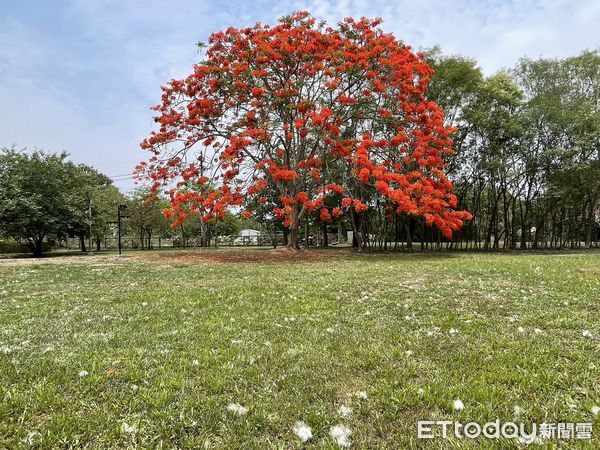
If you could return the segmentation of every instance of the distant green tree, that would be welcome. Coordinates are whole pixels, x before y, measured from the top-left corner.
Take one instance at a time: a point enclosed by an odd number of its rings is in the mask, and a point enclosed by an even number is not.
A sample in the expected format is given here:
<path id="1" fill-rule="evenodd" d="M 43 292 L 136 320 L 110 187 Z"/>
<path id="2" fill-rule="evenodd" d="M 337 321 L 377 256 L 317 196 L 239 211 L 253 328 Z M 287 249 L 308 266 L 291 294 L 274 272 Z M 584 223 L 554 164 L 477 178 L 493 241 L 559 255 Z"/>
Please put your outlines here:
<path id="1" fill-rule="evenodd" d="M 91 202 L 92 238 L 98 252 L 101 250 L 102 241 L 113 234 L 114 228 L 108 223 L 116 220 L 118 205 L 127 203 L 127 199 L 113 184 L 103 187 L 99 187 L 90 191 L 91 193 Z"/>
<path id="2" fill-rule="evenodd" d="M 129 205 L 128 213 L 131 217 L 129 224 L 129 231 L 134 235 L 139 235 L 140 244 L 142 249 L 150 249 L 152 245 L 152 237 L 158 235 L 164 235 L 171 230 L 169 223 L 163 214 L 163 209 L 167 206 L 167 202 L 159 198 L 149 198 L 150 190 L 146 187 L 142 186 L 135 189 L 128 195 Z"/>
<path id="3" fill-rule="evenodd" d="M 73 186 L 71 200 L 74 210 L 74 216 L 68 227 L 68 232 L 69 236 L 78 238 L 80 242 L 80 247 L 82 251 L 87 251 L 86 244 L 86 240 L 91 238 L 98 229 L 99 221 L 105 219 L 108 212 L 103 210 L 110 205 L 104 205 L 102 201 L 104 197 L 100 192 L 108 190 L 118 190 L 113 186 L 110 178 L 91 167 L 82 164 L 76 165 L 70 163 L 68 166 L 70 171 L 69 179 Z M 98 200 L 98 205 L 93 203 Z"/>
<path id="4" fill-rule="evenodd" d="M 67 153 L 49 154 L 39 151 L 29 153 L 18 151 L 14 148 L 3 148 L 0 152 L 0 228 L 3 234 L 25 244 L 36 258 L 42 255 L 44 238 L 61 238 L 70 235 L 85 223 L 85 208 L 82 209 L 82 177 L 80 168 L 67 160 Z"/>

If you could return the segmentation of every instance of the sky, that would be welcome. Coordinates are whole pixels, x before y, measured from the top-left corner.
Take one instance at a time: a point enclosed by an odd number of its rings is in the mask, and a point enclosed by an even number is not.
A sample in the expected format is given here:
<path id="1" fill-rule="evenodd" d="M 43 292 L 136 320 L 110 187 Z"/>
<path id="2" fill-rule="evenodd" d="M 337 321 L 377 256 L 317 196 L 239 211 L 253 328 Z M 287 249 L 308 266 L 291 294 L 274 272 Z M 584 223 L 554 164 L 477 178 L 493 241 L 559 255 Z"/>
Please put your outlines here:
<path id="1" fill-rule="evenodd" d="M 154 127 L 152 107 L 160 101 L 160 86 L 172 78 L 184 78 L 201 58 L 195 43 L 206 40 L 211 33 L 231 26 L 246 27 L 258 22 L 275 24 L 277 18 L 296 10 L 305 10 L 333 25 L 345 17 L 382 17 L 384 29 L 417 50 L 439 45 L 445 54 L 459 54 L 476 59 L 486 75 L 511 66 L 522 56 L 551 58 L 575 55 L 584 50 L 600 47 L 600 0 L 419 0 L 305 0 L 287 1 L 245 0 L 217 1 L 192 0 L 0 0 L 0 147 L 12 146 L 56 152 L 67 151 L 73 161 L 90 165 L 113 178 L 117 186 L 125 192 L 135 187 L 130 175 L 136 164 L 148 156 L 138 146 Z"/>

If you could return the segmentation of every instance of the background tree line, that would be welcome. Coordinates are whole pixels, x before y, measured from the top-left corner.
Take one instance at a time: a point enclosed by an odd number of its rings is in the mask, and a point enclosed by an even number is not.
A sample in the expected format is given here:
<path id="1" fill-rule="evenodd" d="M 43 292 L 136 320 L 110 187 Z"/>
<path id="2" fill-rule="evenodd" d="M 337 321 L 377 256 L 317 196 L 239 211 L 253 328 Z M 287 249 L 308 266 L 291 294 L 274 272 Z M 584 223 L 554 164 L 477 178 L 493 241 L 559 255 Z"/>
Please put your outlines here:
<path id="1" fill-rule="evenodd" d="M 118 205 L 127 205 L 128 220 L 122 222 L 123 233 L 128 240 L 132 238 L 139 249 L 153 248 L 156 237 L 172 239 L 180 243 L 188 243 L 200 236 L 209 241 L 208 236 L 223 233 L 236 234 L 241 226 L 241 221 L 230 214 L 222 223 L 203 226 L 198 218 L 191 218 L 176 229 L 172 229 L 161 211 L 167 204 L 162 200 L 147 202 L 147 188 L 140 187 L 125 195 L 116 188 L 109 177 L 88 166 L 69 161 L 67 153 L 53 154 L 36 151 L 32 152 L 20 151 L 13 147 L 0 149 L 0 251 L 20 251 L 24 245 L 34 256 L 41 256 L 43 252 L 54 246 L 65 246 L 67 241 L 77 239 L 80 250 L 87 251 L 90 247 L 98 251 L 108 246 L 115 247 L 117 237 L 116 225 Z"/>
<path id="2" fill-rule="evenodd" d="M 325 222 L 316 213 L 305 217 L 304 236 L 321 233 L 323 243 L 327 244 L 327 229 L 351 230 L 365 237 L 363 244 L 369 249 L 384 250 L 413 249 L 414 241 L 422 248 L 448 248 L 499 249 L 597 246 L 600 235 L 600 55 L 597 50 L 562 59 L 521 59 L 515 67 L 485 77 L 475 60 L 459 56 L 447 56 L 436 47 L 425 54 L 434 71 L 427 97 L 441 106 L 447 122 L 456 128 L 454 139 L 455 155 L 450 158 L 448 172 L 459 200 L 458 209 L 468 210 L 474 217 L 451 240 L 445 239 L 435 227 L 427 227 L 424 220 L 410 215 L 398 215 L 393 212 L 393 205 L 379 194 L 374 187 L 361 186 L 361 199 L 370 206 L 369 210 Z M 269 213 L 259 212 L 256 216 L 268 223 Z M 276 193 L 271 193 L 265 205 L 271 207 Z M 254 211 L 261 211 L 261 205 L 255 205 Z"/>
<path id="3" fill-rule="evenodd" d="M 427 52 L 428 63 L 436 70 L 428 94 L 429 99 L 438 103 L 445 112 L 446 118 L 457 130 L 454 138 L 456 154 L 451 158 L 448 172 L 459 200 L 458 208 L 470 211 L 474 218 L 450 240 L 444 239 L 436 229 L 426 226 L 423 220 L 407 215 L 396 215 L 374 189 L 364 188 L 363 196 L 370 210 L 322 222 L 318 214 L 306 215 L 303 225 L 303 241 L 320 234 L 319 242 L 327 246 L 327 235 L 333 231 L 342 237 L 347 229 L 362 232 L 366 248 L 387 250 L 412 249 L 415 242 L 422 248 L 468 248 L 481 249 L 597 246 L 600 237 L 600 55 L 598 51 L 587 51 L 577 56 L 556 60 L 524 58 L 512 69 L 485 76 L 474 60 L 459 56 L 447 56 L 436 47 Z M 146 189 L 140 187 L 125 195 L 114 186 L 109 178 L 90 167 L 68 161 L 68 155 L 18 151 L 13 147 L 0 151 L 0 236 L 23 243 L 36 256 L 41 255 L 46 245 L 70 238 L 79 239 L 81 249 L 86 251 L 89 245 L 98 251 L 106 240 L 114 238 L 117 205 L 126 203 L 130 219 L 124 224 L 126 233 L 144 248 L 153 247 L 153 237 L 173 238 L 181 245 L 207 246 L 215 236 L 237 234 L 242 227 L 259 228 L 271 235 L 279 234 L 286 238 L 285 230 L 269 213 L 269 204 L 277 193 L 267 194 L 263 203 L 254 205 L 254 221 L 245 223 L 230 213 L 223 222 L 207 224 L 193 215 L 174 230 L 162 214 L 166 201 L 146 202 Z"/>
<path id="4" fill-rule="evenodd" d="M 515 68 L 485 77 L 472 59 L 455 56 L 445 56 L 436 48 L 428 53 L 430 63 L 436 71 L 429 94 L 430 98 L 441 105 L 449 122 L 458 129 L 455 138 L 456 155 L 452 159 L 450 171 L 461 205 L 473 214 L 473 221 L 458 234 L 457 240 L 470 241 L 473 247 L 486 249 L 540 247 L 591 246 L 597 244 L 599 238 L 600 188 L 600 54 L 596 51 L 586 51 L 578 56 L 555 60 L 522 58 Z"/>

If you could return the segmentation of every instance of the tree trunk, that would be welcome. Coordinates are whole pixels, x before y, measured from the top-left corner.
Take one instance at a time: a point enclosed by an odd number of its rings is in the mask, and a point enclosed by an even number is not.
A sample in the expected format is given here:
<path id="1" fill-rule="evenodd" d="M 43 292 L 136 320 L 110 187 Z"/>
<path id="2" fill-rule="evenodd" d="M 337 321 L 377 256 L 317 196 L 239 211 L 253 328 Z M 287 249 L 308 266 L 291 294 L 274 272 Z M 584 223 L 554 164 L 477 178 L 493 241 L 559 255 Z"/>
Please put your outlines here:
<path id="1" fill-rule="evenodd" d="M 286 247 L 290 249 L 299 249 L 298 238 L 299 231 L 298 227 L 290 227 L 288 238 L 288 243 L 287 241 Z"/>
<path id="2" fill-rule="evenodd" d="M 288 245 L 289 237 L 289 229 L 286 227 L 284 227 L 283 230 L 283 246 L 287 246 Z"/>
<path id="3" fill-rule="evenodd" d="M 305 249 L 308 249 L 310 244 L 309 239 L 310 237 L 309 220 L 308 216 L 306 216 L 304 233 L 305 237 L 304 235 L 305 240 L 304 245 Z"/>
<path id="4" fill-rule="evenodd" d="M 323 248 L 324 247 L 328 247 L 328 238 L 327 234 L 328 230 L 327 228 L 327 224 L 324 220 L 322 223 L 323 240 L 322 243 Z"/>
<path id="5" fill-rule="evenodd" d="M 590 200 L 588 216 L 585 227 L 585 243 L 586 247 L 591 248 L 592 246 L 592 231 L 594 224 L 594 213 L 595 207 L 594 209 L 595 204 L 594 199 Z"/>
<path id="6" fill-rule="evenodd" d="M 353 231 L 353 247 L 357 247 L 358 251 L 365 251 L 366 243 L 363 234 L 363 222 L 362 217 L 363 213 L 356 213 L 352 208 L 351 213 L 351 220 Z"/>
<path id="7" fill-rule="evenodd" d="M 408 252 L 413 250 L 412 241 L 412 237 L 410 227 L 410 217 L 407 217 L 407 219 L 405 223 L 405 228 L 406 238 L 407 248 Z"/>
<path id="8" fill-rule="evenodd" d="M 33 238 L 28 238 L 28 242 L 27 246 L 28 246 L 33 255 L 33 256 L 37 258 L 42 256 L 43 252 L 43 240 L 44 236 L 42 234 L 41 236 L 37 236 Z"/>
<path id="9" fill-rule="evenodd" d="M 80 245 L 82 253 L 83 252 L 87 252 L 87 249 L 85 243 L 85 237 L 82 233 L 79 237 L 80 241 Z"/>
<path id="10" fill-rule="evenodd" d="M 299 249 L 299 235 L 300 215 L 297 208 L 297 205 L 294 205 L 292 212 L 291 224 L 290 224 L 286 247 L 289 249 L 295 249 L 295 250 Z"/>

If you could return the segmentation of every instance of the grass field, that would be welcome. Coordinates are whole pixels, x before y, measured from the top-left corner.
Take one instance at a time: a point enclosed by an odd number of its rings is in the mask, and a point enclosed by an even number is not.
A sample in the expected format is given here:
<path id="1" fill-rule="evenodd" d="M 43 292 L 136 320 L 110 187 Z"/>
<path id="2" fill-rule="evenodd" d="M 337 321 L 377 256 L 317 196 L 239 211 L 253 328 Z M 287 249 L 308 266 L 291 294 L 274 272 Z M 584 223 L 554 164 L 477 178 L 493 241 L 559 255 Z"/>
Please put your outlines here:
<path id="1" fill-rule="evenodd" d="M 335 447 L 330 431 L 337 424 L 350 430 L 349 441 L 355 448 L 405 448 L 420 445 L 456 447 L 519 447 L 518 441 L 417 440 L 416 420 L 504 421 L 533 422 L 592 422 L 596 428 L 591 441 L 546 441 L 563 447 L 600 447 L 600 417 L 591 412 L 600 402 L 600 254 L 466 254 L 356 255 L 346 251 L 301 253 L 296 257 L 262 251 L 211 250 L 192 253 L 163 252 L 116 259 L 110 256 L 0 261 L 0 447 L 175 448 L 248 448 Z M 312 430 L 312 439 L 304 445 L 292 429 L 299 420 Z M 452 409 L 456 398 L 465 404 L 462 410 Z"/>

